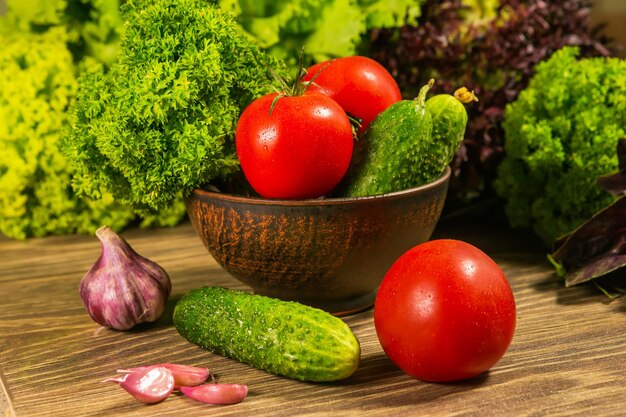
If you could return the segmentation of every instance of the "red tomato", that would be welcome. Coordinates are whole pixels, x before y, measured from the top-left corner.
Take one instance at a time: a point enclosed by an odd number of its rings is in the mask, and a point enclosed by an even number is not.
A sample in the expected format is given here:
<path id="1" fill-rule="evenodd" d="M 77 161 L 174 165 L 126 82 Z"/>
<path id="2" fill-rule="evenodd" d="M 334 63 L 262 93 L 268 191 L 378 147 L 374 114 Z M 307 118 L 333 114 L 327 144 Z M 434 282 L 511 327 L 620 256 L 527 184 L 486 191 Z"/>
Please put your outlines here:
<path id="1" fill-rule="evenodd" d="M 324 93 L 336 101 L 348 114 L 361 119 L 361 126 L 358 131 L 359 135 L 365 130 L 378 114 L 394 103 L 401 100 L 401 92 L 396 82 L 390 73 L 379 63 L 369 58 L 361 56 L 350 56 L 319 63 L 309 68 L 303 80 L 308 82 L 318 73 L 313 84 L 309 87 L 309 91 L 316 91 Z"/>
<path id="2" fill-rule="evenodd" d="M 313 93 L 300 96 L 285 96 L 278 99 L 271 113 L 270 108 L 277 94 L 270 94 L 256 100 L 246 108 L 239 119 L 236 131 L 236 151 L 245 176 L 255 191 L 265 198 L 296 199 L 316 198 L 330 192 L 340 181 L 347 171 L 352 154 L 353 146 L 352 129 L 348 117 L 339 105 L 327 96 Z"/>
<path id="3" fill-rule="evenodd" d="M 402 255 L 393 265 L 384 278 L 375 301 L 374 320 L 377 334 L 384 351 L 395 364 L 410 375 L 421 380 L 439 382 L 458 380 L 473 377 L 491 368 L 504 355 L 513 337 L 516 321 L 516 310 L 514 298 L 506 277 L 496 263 L 479 249 L 467 243 L 455 240 L 435 240 L 417 246 Z"/>

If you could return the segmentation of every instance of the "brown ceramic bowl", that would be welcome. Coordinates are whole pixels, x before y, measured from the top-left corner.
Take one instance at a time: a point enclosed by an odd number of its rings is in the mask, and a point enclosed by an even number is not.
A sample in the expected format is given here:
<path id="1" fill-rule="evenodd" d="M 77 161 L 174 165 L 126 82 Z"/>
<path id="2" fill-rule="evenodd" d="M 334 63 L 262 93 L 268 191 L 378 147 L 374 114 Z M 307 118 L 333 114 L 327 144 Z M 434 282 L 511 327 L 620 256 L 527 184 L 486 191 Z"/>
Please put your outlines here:
<path id="1" fill-rule="evenodd" d="M 255 293 L 298 302 L 321 308 L 338 315 L 349 314 L 372 306 L 379 285 L 386 272 L 397 258 L 410 248 L 429 239 L 439 219 L 445 200 L 451 170 L 447 167 L 442 177 L 431 183 L 415 188 L 378 196 L 355 198 L 336 198 L 309 200 L 271 200 L 195 189 L 187 200 L 187 211 L 196 232 L 217 262 L 232 275 L 252 288 Z"/>

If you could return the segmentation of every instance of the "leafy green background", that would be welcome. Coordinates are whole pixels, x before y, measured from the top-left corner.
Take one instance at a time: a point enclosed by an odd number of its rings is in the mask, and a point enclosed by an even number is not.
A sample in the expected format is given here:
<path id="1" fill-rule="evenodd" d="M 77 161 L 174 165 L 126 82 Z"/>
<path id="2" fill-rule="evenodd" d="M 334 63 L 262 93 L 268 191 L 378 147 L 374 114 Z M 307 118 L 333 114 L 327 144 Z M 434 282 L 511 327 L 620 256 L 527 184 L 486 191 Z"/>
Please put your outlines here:
<path id="1" fill-rule="evenodd" d="M 130 152 L 133 158 L 116 159 L 114 149 L 128 139 L 137 147 L 137 129 L 132 128 L 132 103 L 125 109 L 118 109 L 116 118 L 109 114 L 102 118 L 79 102 L 77 109 L 87 126 L 93 116 L 98 118 L 94 132 L 82 131 L 83 137 L 63 153 L 59 149 L 62 138 L 68 137 L 70 110 L 79 92 L 79 79 L 89 79 L 111 85 L 108 71 L 116 72 L 114 64 L 120 48 L 123 24 L 119 10 L 120 0 L 6 0 L 7 14 L 0 18 L 0 63 L 0 152 L 0 232 L 12 238 L 22 238 L 52 234 L 90 233 L 104 223 L 118 230 L 132 223 L 147 226 L 176 224 L 185 217 L 182 194 L 192 187 L 233 171 L 237 167 L 232 153 L 223 153 L 200 137 L 206 133 L 202 128 L 196 131 L 198 114 L 179 120 L 188 122 L 181 138 L 172 140 L 175 135 L 162 135 L 160 129 L 146 123 L 141 140 L 154 148 L 142 158 Z M 299 0 L 279 1 L 215 0 L 219 5 L 235 12 L 243 33 L 275 57 L 293 63 L 302 45 L 307 46 L 307 60 L 314 61 L 356 53 L 367 30 L 372 27 L 396 25 L 419 14 L 419 0 Z M 157 90 L 172 69 L 167 57 L 161 56 L 162 68 L 151 67 L 154 91 L 144 90 L 142 101 L 147 117 L 158 122 L 158 112 L 166 112 L 163 93 L 174 89 Z M 243 106 L 241 102 L 229 112 L 225 130 L 207 134 L 212 138 L 221 134 L 224 147 L 232 151 L 233 111 Z M 120 83 L 133 83 L 124 91 L 138 93 L 138 80 L 119 76 Z M 204 103 L 198 95 L 185 104 L 187 109 Z M 214 117 L 222 117 L 224 106 L 216 105 Z M 95 142 L 99 143 L 89 151 L 77 147 Z M 127 121 L 118 127 L 110 122 L 114 119 Z M 162 113 L 161 117 L 175 117 L 175 113 Z M 127 41 L 126 50 L 131 51 L 134 46 Z M 173 100 L 187 100 L 180 95 Z"/>

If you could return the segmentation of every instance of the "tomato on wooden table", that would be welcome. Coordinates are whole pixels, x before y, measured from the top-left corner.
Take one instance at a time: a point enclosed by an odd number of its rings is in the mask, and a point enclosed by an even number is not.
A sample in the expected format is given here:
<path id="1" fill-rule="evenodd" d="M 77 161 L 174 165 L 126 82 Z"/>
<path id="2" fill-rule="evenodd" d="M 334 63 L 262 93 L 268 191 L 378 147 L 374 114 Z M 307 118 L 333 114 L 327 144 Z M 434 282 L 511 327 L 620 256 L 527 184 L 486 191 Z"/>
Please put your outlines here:
<path id="1" fill-rule="evenodd" d="M 474 246 L 461 241 L 444 239 L 430 241 L 415 247 L 404 254 L 393 264 L 383 279 L 375 301 L 374 318 L 377 335 L 385 352 L 396 365 L 410 375 L 421 380 L 439 382 L 458 380 L 476 376 L 491 368 L 506 352 L 513 338 L 516 322 L 516 311 L 515 302 L 509 283 L 498 265 L 486 254 Z"/>
<path id="2" fill-rule="evenodd" d="M 346 173 L 352 156 L 353 146 L 353 137 L 351 124 L 343 109 L 334 101 L 326 95 L 306 92 L 302 95 L 276 97 L 276 93 L 267 95 L 252 102 L 244 111 L 239 120 L 236 131 L 236 150 L 244 175 L 255 191 L 265 198 L 282 199 L 303 199 L 320 197 L 330 192 L 340 181 Z"/>
<path id="3" fill-rule="evenodd" d="M 320 92 L 327 95 L 337 102 L 350 115 L 361 119 L 361 127 L 357 130 L 358 134 L 362 133 L 376 117 L 380 113 L 392 104 L 402 99 L 400 90 L 392 75 L 380 64 L 373 59 L 361 56 L 348 56 L 316 64 L 307 69 L 308 70 L 302 81 L 309 81 L 313 79 L 313 83 L 308 90 L 312 92 Z"/>

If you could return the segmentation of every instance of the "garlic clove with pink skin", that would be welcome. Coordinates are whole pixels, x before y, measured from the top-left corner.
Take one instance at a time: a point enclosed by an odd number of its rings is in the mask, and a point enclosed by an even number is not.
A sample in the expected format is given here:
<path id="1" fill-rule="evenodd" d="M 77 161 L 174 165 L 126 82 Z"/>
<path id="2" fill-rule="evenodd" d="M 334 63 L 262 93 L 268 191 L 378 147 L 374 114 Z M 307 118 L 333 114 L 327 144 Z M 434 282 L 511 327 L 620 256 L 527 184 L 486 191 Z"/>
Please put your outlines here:
<path id="1" fill-rule="evenodd" d="M 152 404 L 162 401 L 172 393 L 174 388 L 174 377 L 172 373 L 169 369 L 162 367 L 146 367 L 146 368 L 115 378 L 107 378 L 101 382 L 116 382 L 125 390 L 139 401 L 145 403 Z"/>
<path id="2" fill-rule="evenodd" d="M 127 330 L 140 323 L 154 321 L 160 317 L 171 291 L 171 282 L 169 276 L 160 266 L 136 253 L 126 241 L 106 225 L 96 231 L 96 235 L 102 243 L 102 251 L 100 257 L 82 279 L 80 283 L 80 296 L 89 314 L 93 320 L 102 326 L 118 330 Z"/>
<path id="3" fill-rule="evenodd" d="M 196 386 L 205 383 L 211 375 L 210 371 L 206 368 L 197 367 L 177 364 L 163 363 L 155 365 L 130 368 L 117 370 L 117 372 L 126 373 L 132 373 L 145 370 L 146 369 L 154 367 L 163 367 L 170 370 L 173 375 L 175 383 L 175 388 L 182 386 Z"/>
<path id="4" fill-rule="evenodd" d="M 241 384 L 231 384 L 210 383 L 191 387 L 183 386 L 179 387 L 179 390 L 186 396 L 197 401 L 210 404 L 221 405 L 226 405 L 239 403 L 243 401 L 247 395 L 248 391 L 248 386 Z"/>

